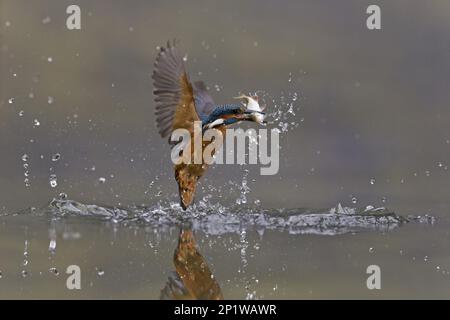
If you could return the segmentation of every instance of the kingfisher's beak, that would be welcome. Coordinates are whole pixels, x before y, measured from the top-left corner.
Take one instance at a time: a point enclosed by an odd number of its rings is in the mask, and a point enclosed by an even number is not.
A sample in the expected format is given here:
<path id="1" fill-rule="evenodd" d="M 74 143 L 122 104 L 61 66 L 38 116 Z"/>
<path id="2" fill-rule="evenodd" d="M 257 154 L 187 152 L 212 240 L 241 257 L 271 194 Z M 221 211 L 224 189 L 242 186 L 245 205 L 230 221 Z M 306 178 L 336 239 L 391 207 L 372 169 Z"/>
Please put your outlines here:
<path id="1" fill-rule="evenodd" d="M 259 114 L 264 115 L 267 113 L 260 111 L 262 112 L 256 111 L 244 111 L 244 114 L 252 114 L 256 113 Z"/>

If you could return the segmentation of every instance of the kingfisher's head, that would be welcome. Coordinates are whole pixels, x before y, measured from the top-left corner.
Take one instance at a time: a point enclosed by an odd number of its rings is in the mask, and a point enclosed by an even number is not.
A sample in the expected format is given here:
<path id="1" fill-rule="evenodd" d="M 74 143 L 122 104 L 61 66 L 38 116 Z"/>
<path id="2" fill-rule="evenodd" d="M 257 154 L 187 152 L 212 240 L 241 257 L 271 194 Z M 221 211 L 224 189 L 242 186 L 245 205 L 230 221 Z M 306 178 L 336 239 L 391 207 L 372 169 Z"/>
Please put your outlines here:
<path id="1" fill-rule="evenodd" d="M 259 104 L 258 98 L 259 97 L 255 95 L 253 96 L 241 95 L 237 97 L 234 98 L 239 99 L 241 99 L 245 107 L 246 120 L 252 121 L 262 124 L 260 123 L 265 123 L 264 118 L 265 118 L 265 114 L 263 111 L 264 108 L 261 108 Z"/>

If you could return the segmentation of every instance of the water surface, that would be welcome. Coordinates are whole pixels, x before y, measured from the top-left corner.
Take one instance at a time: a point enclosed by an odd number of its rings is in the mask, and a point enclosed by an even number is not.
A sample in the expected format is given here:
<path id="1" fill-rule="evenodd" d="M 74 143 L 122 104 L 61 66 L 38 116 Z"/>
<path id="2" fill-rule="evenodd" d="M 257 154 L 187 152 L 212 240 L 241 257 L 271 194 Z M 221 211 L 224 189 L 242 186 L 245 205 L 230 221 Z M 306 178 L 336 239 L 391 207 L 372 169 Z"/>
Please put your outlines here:
<path id="1" fill-rule="evenodd" d="M 121 208 L 84 204 L 66 199 L 53 201 L 41 208 L 33 208 L 0 216 L 0 268 L 2 275 L 0 282 L 0 298 L 119 298 L 158 299 L 162 298 L 261 299 L 276 298 L 449 298 L 450 260 L 448 256 L 448 222 L 429 216 L 401 216 L 387 209 L 370 207 L 351 208 L 340 205 L 325 210 L 293 209 L 273 210 L 257 208 L 226 208 L 218 204 L 198 205 L 184 213 L 176 204 Z M 82 275 L 82 290 L 67 290 L 65 269 L 72 264 L 80 266 Z M 366 267 L 374 264 L 380 266 L 382 274 L 382 290 L 368 290 L 366 284 Z"/>

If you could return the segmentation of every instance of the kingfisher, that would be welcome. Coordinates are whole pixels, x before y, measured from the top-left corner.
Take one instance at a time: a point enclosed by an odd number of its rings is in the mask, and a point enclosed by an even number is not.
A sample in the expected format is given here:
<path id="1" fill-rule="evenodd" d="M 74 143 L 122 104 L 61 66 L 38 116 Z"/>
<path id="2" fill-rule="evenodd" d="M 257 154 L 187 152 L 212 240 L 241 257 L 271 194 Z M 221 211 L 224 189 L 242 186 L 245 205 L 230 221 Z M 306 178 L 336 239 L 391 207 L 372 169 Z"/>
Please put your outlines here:
<path id="1" fill-rule="evenodd" d="M 194 122 L 201 121 L 203 131 L 209 129 L 218 129 L 225 137 L 226 129 L 232 125 L 244 121 L 249 121 L 264 124 L 265 114 L 259 104 L 257 96 L 241 94 L 234 99 L 240 99 L 240 103 L 217 105 L 208 92 L 207 87 L 203 81 L 191 82 L 185 66 L 185 59 L 180 55 L 176 41 L 168 41 L 166 46 L 159 47 L 152 76 L 156 110 L 155 109 L 156 123 L 159 134 L 164 138 L 168 137 L 176 129 L 188 129 L 193 142 L 194 132 Z M 197 183 L 207 170 L 208 164 L 179 163 L 174 166 L 175 176 L 178 186 L 180 205 L 185 211 L 194 200 Z M 206 147 L 211 142 L 203 141 L 202 148 Z M 191 148 L 191 153 L 194 154 L 196 148 Z M 174 145 L 169 137 L 169 144 Z"/>

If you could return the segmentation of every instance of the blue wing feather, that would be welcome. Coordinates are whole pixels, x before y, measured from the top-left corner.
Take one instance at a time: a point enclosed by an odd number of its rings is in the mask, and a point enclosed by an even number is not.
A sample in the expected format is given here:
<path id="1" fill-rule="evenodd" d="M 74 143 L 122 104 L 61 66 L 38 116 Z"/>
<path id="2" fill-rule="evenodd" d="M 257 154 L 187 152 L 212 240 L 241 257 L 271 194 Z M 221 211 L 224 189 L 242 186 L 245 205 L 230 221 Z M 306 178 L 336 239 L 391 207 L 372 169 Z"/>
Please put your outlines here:
<path id="1" fill-rule="evenodd" d="M 209 94 L 203 81 L 198 81 L 193 84 L 194 94 L 195 104 L 196 110 L 201 120 L 203 120 L 208 117 L 208 116 L 214 109 L 214 102 L 212 98 Z"/>

